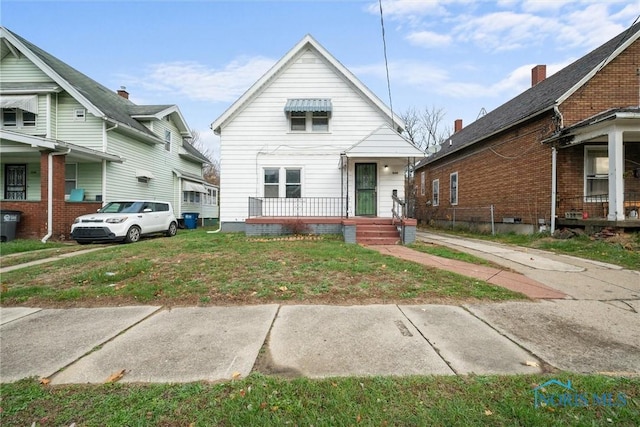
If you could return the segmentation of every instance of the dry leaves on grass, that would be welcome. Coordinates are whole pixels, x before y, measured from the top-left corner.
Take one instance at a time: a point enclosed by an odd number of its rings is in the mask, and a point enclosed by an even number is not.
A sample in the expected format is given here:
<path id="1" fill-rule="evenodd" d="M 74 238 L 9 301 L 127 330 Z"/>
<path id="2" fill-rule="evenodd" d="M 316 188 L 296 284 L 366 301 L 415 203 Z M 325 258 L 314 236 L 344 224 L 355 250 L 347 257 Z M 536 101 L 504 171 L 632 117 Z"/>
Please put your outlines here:
<path id="1" fill-rule="evenodd" d="M 127 370 L 123 369 L 122 370 L 115 372 L 108 377 L 106 381 L 105 379 L 105 383 L 113 383 L 118 381 L 123 378 L 124 375 L 126 371 Z"/>

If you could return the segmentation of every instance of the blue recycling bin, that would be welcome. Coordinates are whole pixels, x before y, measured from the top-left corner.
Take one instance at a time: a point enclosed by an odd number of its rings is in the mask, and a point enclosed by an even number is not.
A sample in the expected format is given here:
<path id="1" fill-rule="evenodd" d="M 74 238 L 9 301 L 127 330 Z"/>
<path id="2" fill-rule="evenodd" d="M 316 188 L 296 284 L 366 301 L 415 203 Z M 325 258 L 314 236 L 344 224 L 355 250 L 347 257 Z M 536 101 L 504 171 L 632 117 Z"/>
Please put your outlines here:
<path id="1" fill-rule="evenodd" d="M 186 229 L 196 229 L 197 227 L 197 222 L 199 214 L 200 213 L 194 212 L 184 212 L 183 215 L 184 224 Z"/>

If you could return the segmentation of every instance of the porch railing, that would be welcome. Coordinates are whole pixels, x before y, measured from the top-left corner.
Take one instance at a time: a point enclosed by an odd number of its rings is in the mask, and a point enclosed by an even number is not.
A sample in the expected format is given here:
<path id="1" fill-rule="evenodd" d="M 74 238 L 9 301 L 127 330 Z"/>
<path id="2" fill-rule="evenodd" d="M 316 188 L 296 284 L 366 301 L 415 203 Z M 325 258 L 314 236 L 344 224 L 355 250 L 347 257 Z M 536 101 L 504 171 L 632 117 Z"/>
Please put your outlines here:
<path id="1" fill-rule="evenodd" d="M 399 232 L 402 244 L 406 243 L 405 242 L 405 225 L 404 220 L 406 217 L 406 202 L 398 198 L 396 190 L 394 190 L 392 194 L 392 202 L 393 200 L 392 208 L 392 214 L 393 220 L 396 225 Z"/>
<path id="2" fill-rule="evenodd" d="M 249 197 L 248 202 L 248 216 L 250 217 L 345 217 L 346 198 L 338 197 L 315 197 L 293 198 L 279 198 Z"/>
<path id="3" fill-rule="evenodd" d="M 558 216 L 572 219 L 593 218 L 606 219 L 609 211 L 609 201 L 607 193 L 602 195 L 566 197 L 558 198 Z M 640 214 L 640 193 L 636 192 L 629 192 L 623 194 L 623 204 L 626 216 L 630 215 L 631 211 L 635 211 L 636 219 Z"/>

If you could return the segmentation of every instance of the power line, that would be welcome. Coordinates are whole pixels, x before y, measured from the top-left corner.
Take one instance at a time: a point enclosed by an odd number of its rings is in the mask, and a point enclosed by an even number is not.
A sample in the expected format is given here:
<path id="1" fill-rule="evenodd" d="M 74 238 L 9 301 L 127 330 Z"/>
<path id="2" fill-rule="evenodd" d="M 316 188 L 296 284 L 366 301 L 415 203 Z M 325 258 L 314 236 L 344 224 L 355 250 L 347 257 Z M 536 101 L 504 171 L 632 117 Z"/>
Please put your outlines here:
<path id="1" fill-rule="evenodd" d="M 391 114 L 391 122 L 392 128 L 395 132 L 395 127 L 392 101 L 390 81 L 389 71 L 386 42 L 385 33 L 383 14 L 382 0 L 379 0 L 380 17 L 380 21 L 381 25 L 383 46 L 385 67 L 386 71 L 386 75 L 388 91 L 389 102 Z"/>

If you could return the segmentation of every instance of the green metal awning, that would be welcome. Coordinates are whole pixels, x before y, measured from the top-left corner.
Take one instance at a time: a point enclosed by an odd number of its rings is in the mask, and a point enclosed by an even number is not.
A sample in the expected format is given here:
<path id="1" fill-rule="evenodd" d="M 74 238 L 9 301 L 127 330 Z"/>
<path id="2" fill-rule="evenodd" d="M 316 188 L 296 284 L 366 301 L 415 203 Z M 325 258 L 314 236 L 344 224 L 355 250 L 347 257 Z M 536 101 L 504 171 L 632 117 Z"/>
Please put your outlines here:
<path id="1" fill-rule="evenodd" d="M 332 104 L 330 99 L 288 99 L 286 104 L 284 108 L 285 113 L 294 112 L 332 112 Z"/>

